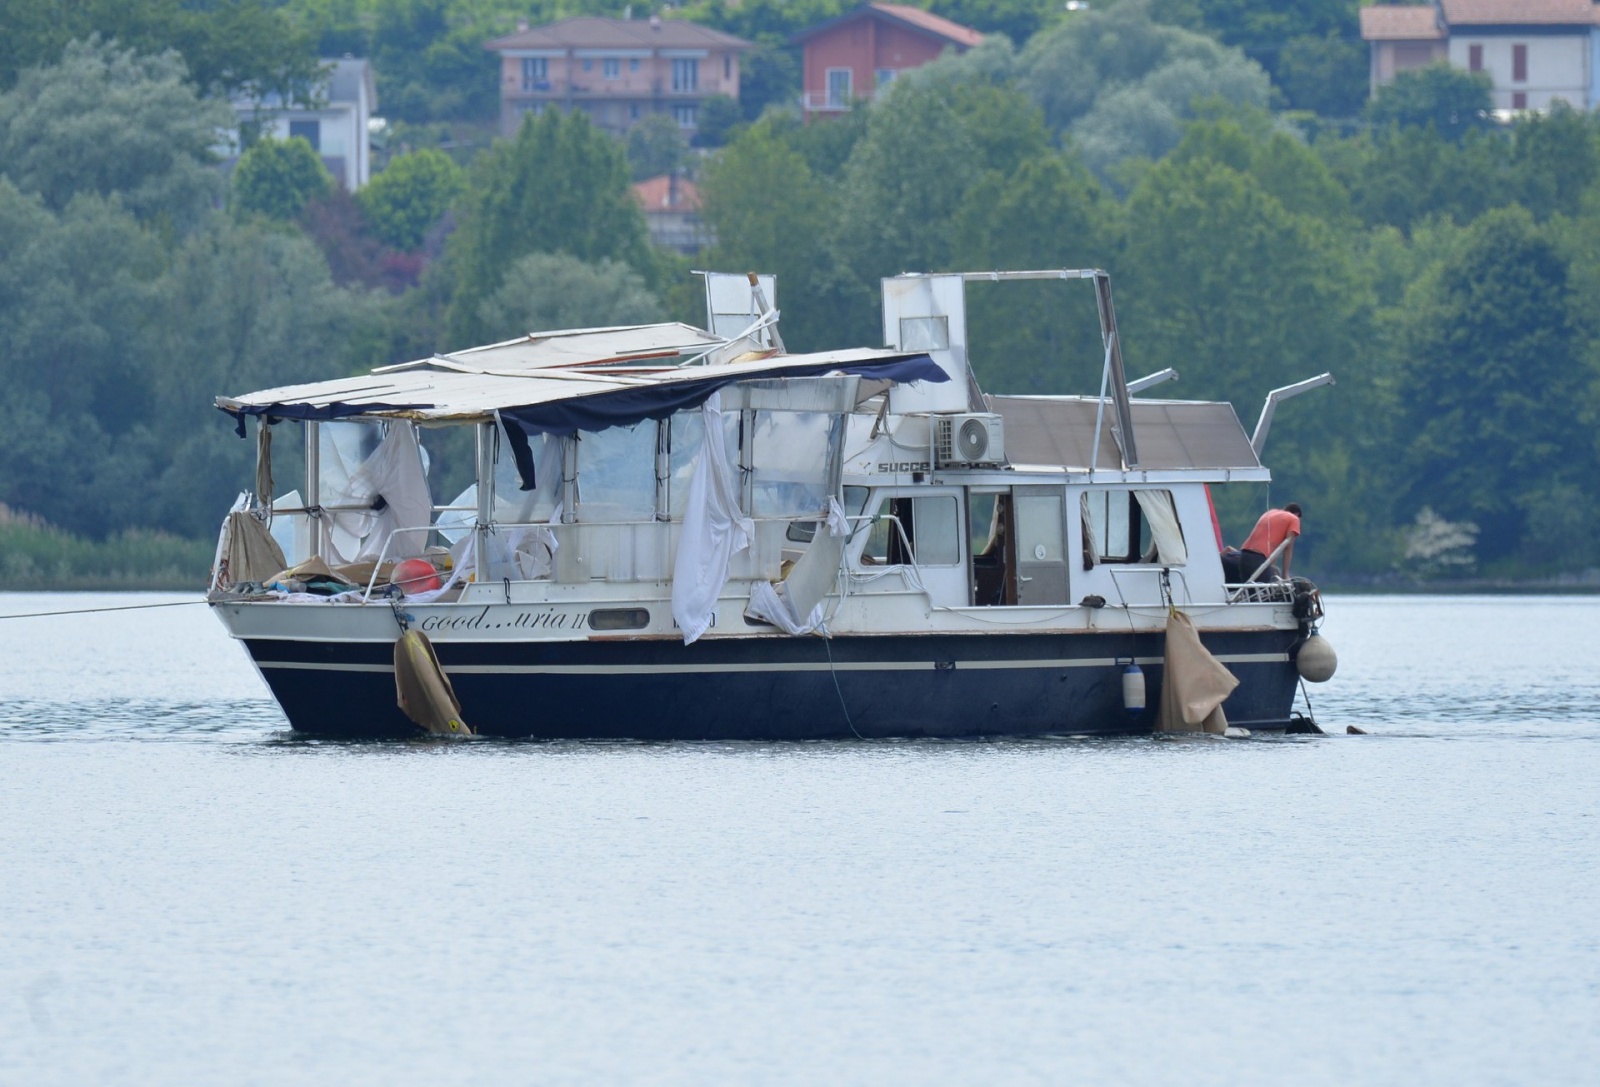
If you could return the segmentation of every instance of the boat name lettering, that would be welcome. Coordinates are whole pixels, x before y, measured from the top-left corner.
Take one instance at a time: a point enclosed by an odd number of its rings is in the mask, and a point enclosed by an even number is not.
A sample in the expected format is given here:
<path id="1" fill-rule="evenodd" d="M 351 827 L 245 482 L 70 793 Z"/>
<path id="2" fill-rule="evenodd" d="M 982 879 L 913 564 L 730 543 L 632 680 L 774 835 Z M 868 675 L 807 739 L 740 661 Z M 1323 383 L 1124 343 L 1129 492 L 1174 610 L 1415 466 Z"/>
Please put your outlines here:
<path id="1" fill-rule="evenodd" d="M 423 631 L 448 630 L 481 630 L 504 629 L 528 630 L 545 629 L 568 630 L 581 628 L 584 622 L 584 614 L 557 611 L 552 609 L 518 610 L 513 614 L 501 613 L 491 616 L 491 609 L 486 605 L 481 611 L 462 615 L 435 615 L 424 618 L 419 625 Z"/>
<path id="2" fill-rule="evenodd" d="M 927 472 L 931 470 L 929 462 L 879 462 L 876 466 L 877 473 L 885 473 Z"/>

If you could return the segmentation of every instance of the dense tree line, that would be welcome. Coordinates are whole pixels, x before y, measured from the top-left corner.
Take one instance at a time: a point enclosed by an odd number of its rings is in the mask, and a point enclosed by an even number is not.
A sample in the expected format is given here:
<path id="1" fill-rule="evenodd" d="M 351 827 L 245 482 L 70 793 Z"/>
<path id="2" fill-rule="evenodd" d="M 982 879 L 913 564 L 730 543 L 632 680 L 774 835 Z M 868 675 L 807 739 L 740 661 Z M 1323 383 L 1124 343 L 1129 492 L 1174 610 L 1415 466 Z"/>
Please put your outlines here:
<path id="1" fill-rule="evenodd" d="M 726 145 L 697 164 L 716 247 L 695 265 L 777 272 L 786 341 L 796 350 L 876 341 L 878 279 L 905 270 L 1102 266 L 1112 271 L 1131 371 L 1180 370 L 1176 396 L 1231 399 L 1248 427 L 1268 389 L 1330 369 L 1340 384 L 1284 406 L 1267 451 L 1277 482 L 1223 499 L 1224 525 L 1236 539 L 1265 500 L 1299 499 L 1311 516 L 1304 554 L 1312 571 L 1538 573 L 1600 566 L 1595 424 L 1600 408 L 1600 322 L 1588 302 L 1600 287 L 1600 123 L 1570 110 L 1495 124 L 1482 78 L 1441 68 L 1403 76 L 1354 120 L 1306 119 L 1311 83 L 1285 74 L 1348 38 L 1353 5 L 1173 4 L 1126 0 L 1085 11 L 976 1 L 936 10 L 1007 35 L 909 74 L 877 101 L 817 124 L 775 107 L 731 128 Z M 398 156 L 355 197 L 337 190 L 303 142 L 261 140 L 226 178 L 216 165 L 216 132 L 230 123 L 226 79 L 197 75 L 190 49 L 136 49 L 93 37 L 12 69 L 0 101 L 0 365 L 8 425 L 0 430 L 0 502 L 88 536 L 152 526 L 205 535 L 246 470 L 250 452 L 208 405 L 213 394 L 335 375 L 545 327 L 701 316 L 687 260 L 652 248 L 627 186 L 644 162 L 685 162 L 691 151 L 653 132 L 621 144 L 576 115 L 544 114 L 465 164 L 432 149 Z M 973 361 L 984 388 L 997 392 L 1084 392 L 1096 388 L 1101 356 L 1090 297 L 1051 283 L 970 288 Z M 480 43 L 487 22 L 531 10 L 492 0 L 293 0 L 280 7 L 232 0 L 217 9 L 275 13 L 316 49 L 371 45 L 380 26 L 416 28 L 409 50 L 443 24 Z M 783 35 L 841 9 L 829 0 L 699 7 L 746 36 Z"/>

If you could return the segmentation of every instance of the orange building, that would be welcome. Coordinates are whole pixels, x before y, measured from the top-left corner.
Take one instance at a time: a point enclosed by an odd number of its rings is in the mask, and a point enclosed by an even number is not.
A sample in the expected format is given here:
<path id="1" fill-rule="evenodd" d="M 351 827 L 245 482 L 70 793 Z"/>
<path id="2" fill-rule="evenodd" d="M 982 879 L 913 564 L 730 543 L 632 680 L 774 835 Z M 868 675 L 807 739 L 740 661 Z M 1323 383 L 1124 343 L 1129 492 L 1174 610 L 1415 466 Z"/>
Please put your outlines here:
<path id="1" fill-rule="evenodd" d="M 513 136 L 524 115 L 553 107 L 585 110 L 599 127 L 620 135 L 648 112 L 670 113 L 688 135 L 697 131 L 700 107 L 706 97 L 718 95 L 739 98 L 739 56 L 753 46 L 742 39 L 698 24 L 652 16 L 649 20 L 579 17 L 531 28 L 485 43 L 485 48 L 501 57 L 501 135 Z"/>
<path id="2" fill-rule="evenodd" d="M 795 35 L 792 42 L 803 46 L 803 86 L 802 107 L 806 116 L 847 111 L 854 101 L 879 94 L 900 72 L 927 63 L 949 48 L 961 52 L 978 44 L 984 36 L 977 31 L 915 7 L 886 3 L 870 3 Z"/>

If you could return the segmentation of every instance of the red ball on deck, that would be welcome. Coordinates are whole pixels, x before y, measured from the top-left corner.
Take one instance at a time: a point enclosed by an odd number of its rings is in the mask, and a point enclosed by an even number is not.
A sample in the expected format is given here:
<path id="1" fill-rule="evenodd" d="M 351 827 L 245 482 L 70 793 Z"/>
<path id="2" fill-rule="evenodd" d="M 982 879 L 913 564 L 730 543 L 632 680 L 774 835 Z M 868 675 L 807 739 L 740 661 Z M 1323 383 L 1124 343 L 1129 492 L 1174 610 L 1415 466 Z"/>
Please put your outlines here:
<path id="1" fill-rule="evenodd" d="M 441 584 L 436 568 L 427 560 L 419 558 L 405 560 L 397 564 L 392 571 L 391 582 L 399 586 L 404 593 L 411 594 L 435 590 L 439 588 Z"/>

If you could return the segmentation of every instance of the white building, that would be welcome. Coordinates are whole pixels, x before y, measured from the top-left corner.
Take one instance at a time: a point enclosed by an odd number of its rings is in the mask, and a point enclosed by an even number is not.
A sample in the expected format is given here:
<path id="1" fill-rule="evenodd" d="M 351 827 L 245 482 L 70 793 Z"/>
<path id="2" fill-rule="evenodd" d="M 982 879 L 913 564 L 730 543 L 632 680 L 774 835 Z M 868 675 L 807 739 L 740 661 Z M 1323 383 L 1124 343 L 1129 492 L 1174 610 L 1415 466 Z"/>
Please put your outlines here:
<path id="1" fill-rule="evenodd" d="M 1591 0 L 1440 0 L 1430 5 L 1376 5 L 1360 9 L 1362 35 L 1371 45 L 1371 93 L 1403 71 L 1442 60 L 1461 70 L 1486 72 L 1493 82 L 1493 106 L 1499 111 L 1546 110 L 1559 100 L 1579 109 L 1592 109 L 1600 100 L 1595 81 L 1600 68 L 1600 5 Z"/>
<path id="2" fill-rule="evenodd" d="M 261 99 L 234 99 L 233 104 L 241 125 L 256 124 L 261 135 L 281 139 L 304 137 L 319 154 L 332 176 L 348 191 L 353 192 L 365 185 L 370 177 L 369 124 L 377 103 L 373 71 L 367 59 L 322 60 L 329 73 L 318 91 L 319 108 L 309 109 L 286 103 L 276 93 Z M 230 157 L 237 158 L 237 149 Z"/>

